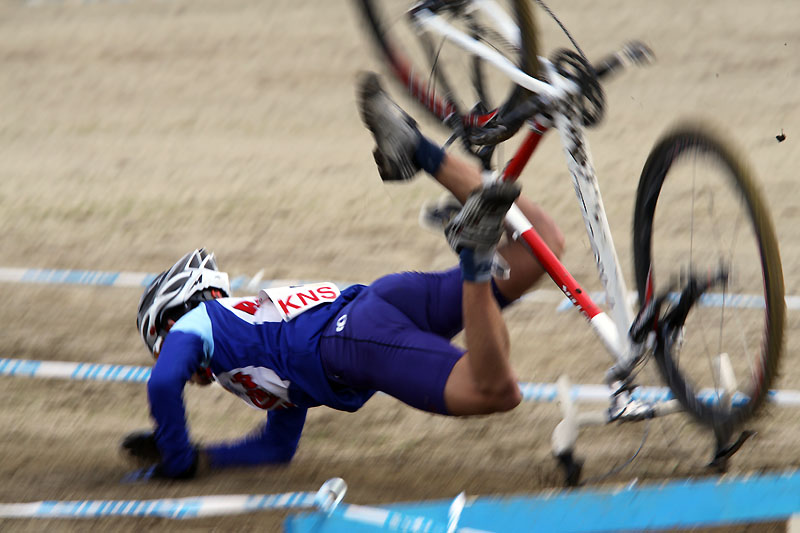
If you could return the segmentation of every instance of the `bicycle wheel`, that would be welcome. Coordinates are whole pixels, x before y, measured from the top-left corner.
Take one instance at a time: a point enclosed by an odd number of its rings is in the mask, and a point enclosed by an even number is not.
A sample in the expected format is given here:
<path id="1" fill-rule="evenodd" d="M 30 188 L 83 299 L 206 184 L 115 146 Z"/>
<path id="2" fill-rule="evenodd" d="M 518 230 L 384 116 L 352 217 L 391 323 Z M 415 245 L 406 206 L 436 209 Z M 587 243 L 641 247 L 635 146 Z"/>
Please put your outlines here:
<path id="1" fill-rule="evenodd" d="M 702 125 L 683 124 L 660 140 L 650 154 L 641 176 L 635 206 L 633 243 L 635 273 L 640 305 L 644 306 L 652 297 L 671 285 L 680 291 L 686 284 L 675 280 L 718 275 L 718 280 L 689 308 L 678 326 L 658 341 L 655 356 L 660 372 L 674 395 L 696 420 L 715 429 L 718 435 L 731 435 L 735 429 L 753 416 L 764 402 L 777 372 L 782 349 L 785 314 L 784 286 L 779 250 L 769 212 L 750 171 L 727 142 Z M 677 306 L 673 292 L 665 305 Z"/>
<path id="2" fill-rule="evenodd" d="M 494 48 L 531 76 L 537 76 L 539 72 L 538 50 L 533 14 L 528 0 L 509 0 L 507 7 L 493 0 L 480 2 L 481 8 L 473 0 L 428 0 L 420 2 L 396 0 L 356 0 L 356 7 L 361 14 L 381 60 L 387 64 L 392 75 L 422 107 L 452 130 L 457 125 L 447 122 L 456 116 L 464 128 L 482 128 L 492 119 L 496 122 L 521 105 L 531 95 L 528 91 L 514 84 L 479 58 L 471 55 L 443 38 L 425 33 L 414 21 L 413 13 L 426 9 L 473 38 Z M 491 139 L 500 143 L 505 138 Z"/>

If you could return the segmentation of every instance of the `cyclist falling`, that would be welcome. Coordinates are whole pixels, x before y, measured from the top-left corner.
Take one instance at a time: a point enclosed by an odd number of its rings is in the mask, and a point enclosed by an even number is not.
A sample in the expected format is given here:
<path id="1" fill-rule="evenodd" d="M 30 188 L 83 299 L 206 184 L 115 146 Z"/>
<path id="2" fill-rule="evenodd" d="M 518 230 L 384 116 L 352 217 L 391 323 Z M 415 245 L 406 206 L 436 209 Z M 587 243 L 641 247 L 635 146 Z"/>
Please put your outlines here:
<path id="1" fill-rule="evenodd" d="M 374 74 L 366 74 L 358 83 L 360 114 L 376 140 L 375 158 L 383 181 L 411 180 L 420 169 L 427 172 L 465 205 L 444 228 L 448 243 L 459 256 L 459 266 L 443 272 L 403 272 L 382 277 L 368 286 L 354 285 L 341 291 L 332 283 L 262 290 L 258 297 L 231 298 L 227 274 L 218 270 L 213 255 L 201 249 L 191 252 L 147 286 L 139 304 L 137 323 L 142 338 L 156 359 L 147 389 L 155 431 L 132 433 L 121 444 L 130 457 L 151 465 L 132 474 L 128 479 L 192 478 L 200 468 L 287 463 L 295 455 L 308 408 L 323 405 L 350 412 L 358 410 L 377 390 L 388 394 L 413 407 L 437 414 L 460 416 L 509 411 L 521 402 L 521 394 L 509 360 L 510 342 L 500 309 L 515 301 L 539 279 L 544 271 L 522 245 L 509 239 L 501 245 L 505 214 L 515 202 L 557 256 L 563 251 L 563 237 L 554 222 L 542 209 L 522 196 L 514 183 L 483 184 L 478 168 L 448 154 L 420 133 L 415 122 L 386 95 Z M 268 411 L 267 420 L 259 432 L 236 442 L 196 446 L 189 440 L 182 394 L 186 382 L 209 384 L 213 379 L 252 406 Z M 509 277 L 494 277 L 497 252 L 511 268 Z M 466 350 L 451 344 L 450 339 L 464 329 Z"/>

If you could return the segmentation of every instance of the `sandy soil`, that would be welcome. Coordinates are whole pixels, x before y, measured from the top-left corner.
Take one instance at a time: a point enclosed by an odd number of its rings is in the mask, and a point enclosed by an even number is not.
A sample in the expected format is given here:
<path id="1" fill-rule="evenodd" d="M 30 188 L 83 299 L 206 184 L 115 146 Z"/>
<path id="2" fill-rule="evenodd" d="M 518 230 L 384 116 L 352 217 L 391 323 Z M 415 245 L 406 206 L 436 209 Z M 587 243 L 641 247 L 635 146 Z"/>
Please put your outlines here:
<path id="1" fill-rule="evenodd" d="M 403 187 L 386 187 L 379 182 L 370 156 L 371 140 L 357 117 L 352 86 L 357 71 L 378 68 L 349 3 L 319 0 L 221 1 L 37 2 L 0 2 L 0 168 L 0 266 L 159 272 L 189 248 L 209 246 L 232 276 L 264 270 L 267 278 L 324 279 L 367 282 L 393 270 L 442 268 L 454 262 L 442 239 L 417 228 L 416 213 L 421 201 L 440 192 L 425 178 Z M 339 475 L 349 482 L 348 502 L 369 504 L 469 494 L 518 493 L 560 486 L 561 476 L 549 454 L 550 433 L 560 418 L 556 406 L 525 404 L 508 415 L 452 421 L 414 411 L 380 396 L 354 416 L 319 408 L 311 413 L 297 458 L 290 467 L 217 472 L 186 484 L 123 485 L 119 482 L 127 467 L 116 453 L 122 435 L 150 425 L 142 386 L 3 378 L 0 392 L 0 500 L 4 502 L 93 498 L 146 498 L 316 489 L 327 478 Z M 796 163 L 800 96 L 797 90 L 800 4 L 794 0 L 577 1 L 553 1 L 552 5 L 589 55 L 596 58 L 632 38 L 645 39 L 660 57 L 656 66 L 627 74 L 607 87 L 608 119 L 589 135 L 608 213 L 625 270 L 631 270 L 630 225 L 636 182 L 650 145 L 679 116 L 707 116 L 738 141 L 759 173 L 781 242 L 787 294 L 800 294 Z M 0 336 L 3 357 L 132 364 L 149 363 L 134 327 L 139 290 L 5 285 Z M 553 381 L 566 369 L 578 383 L 599 383 L 609 360 L 577 313 L 555 313 L 551 304 L 523 304 L 507 312 L 516 369 L 524 381 Z M 555 135 L 546 139 L 523 180 L 525 192 L 552 211 L 568 238 L 565 263 L 588 289 L 597 289 L 592 256 Z M 712 439 L 679 417 L 652 422 L 645 448 L 633 465 L 602 482 L 613 483 L 703 474 Z M 1 530 L 37 531 L 174 529 L 279 531 L 283 513 L 265 513 L 181 523 L 151 519 L 108 519 L 96 521 L 0 521 Z M 797 419 L 793 411 L 772 409 L 756 427 L 760 434 L 734 458 L 733 473 L 800 466 Z M 192 432 L 201 441 L 238 437 L 258 424 L 263 416 L 220 392 L 189 389 L 187 394 Z M 644 425 L 586 430 L 578 444 L 590 479 L 629 459 L 640 444 Z M 781 388 L 798 388 L 796 314 L 790 312 Z M 564 42 L 553 23 L 543 23 L 548 49 Z M 774 139 L 783 128 L 788 139 L 781 144 Z M 783 524 L 770 524 L 760 530 L 783 530 Z M 444 133 L 422 124 L 441 141 Z"/>

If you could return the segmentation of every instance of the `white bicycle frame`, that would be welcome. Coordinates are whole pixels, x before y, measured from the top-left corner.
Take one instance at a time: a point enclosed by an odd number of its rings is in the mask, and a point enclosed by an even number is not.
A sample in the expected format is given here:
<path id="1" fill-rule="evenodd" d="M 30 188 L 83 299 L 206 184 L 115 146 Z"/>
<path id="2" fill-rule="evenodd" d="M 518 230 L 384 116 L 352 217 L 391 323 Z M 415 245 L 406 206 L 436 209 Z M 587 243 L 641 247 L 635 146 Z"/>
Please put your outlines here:
<path id="1" fill-rule="evenodd" d="M 420 29 L 440 35 L 460 47 L 492 64 L 512 81 L 536 94 L 549 104 L 548 108 L 553 110 L 553 124 L 559 132 L 573 183 L 596 262 L 599 276 L 606 295 L 606 302 L 610 315 L 593 305 L 584 291 L 575 291 L 555 278 L 548 267 L 547 271 L 574 305 L 587 316 L 592 327 L 619 366 L 626 369 L 640 353 L 642 347 L 634 346 L 628 334 L 634 315 L 628 297 L 628 290 L 621 270 L 584 131 L 577 99 L 581 97 L 576 83 L 561 77 L 549 61 L 539 58 L 551 83 L 546 83 L 528 75 L 497 51 L 465 34 L 429 10 L 420 10 L 415 17 Z M 519 31 L 505 12 L 490 0 L 480 0 L 474 3 L 475 7 L 483 10 L 498 23 L 498 29 L 509 42 L 519 42 Z M 507 222 L 513 228 L 515 237 L 520 238 L 535 232 L 531 224 L 516 206 L 508 213 Z M 554 259 L 540 256 L 540 245 L 530 249 L 544 266 Z"/>
<path id="2" fill-rule="evenodd" d="M 431 11 L 423 9 L 416 12 L 414 18 L 419 30 L 434 33 L 493 65 L 516 84 L 530 91 L 543 101 L 552 119 L 538 115 L 529 123 L 530 131 L 523 145 L 504 170 L 504 175 L 495 179 L 516 179 L 547 128 L 552 125 L 558 130 L 569 170 L 605 294 L 605 303 L 609 314 L 599 308 L 555 256 L 518 207 L 513 205 L 506 218 L 516 240 L 524 243 L 575 307 L 585 316 L 615 362 L 606 377 L 610 405 L 606 410 L 578 413 L 567 377 L 562 375 L 557 387 L 562 420 L 553 431 L 551 443 L 553 453 L 566 468 L 568 481 L 576 468 L 580 470 L 572 456 L 580 428 L 589 425 L 601 425 L 616 421 L 635 421 L 678 412 L 682 409 L 677 400 L 651 402 L 637 397 L 626 382 L 635 364 L 646 351 L 649 340 L 639 343 L 634 342 L 629 333 L 634 316 L 600 192 L 598 181 L 584 133 L 580 100 L 582 96 L 578 85 L 562 76 L 548 60 L 539 58 L 549 83 L 531 77 L 498 52 L 462 32 Z M 486 13 L 497 25 L 497 29 L 507 41 L 519 45 L 521 33 L 513 20 L 491 0 L 475 0 L 472 5 Z M 616 56 L 622 66 L 630 63 L 629 57 L 619 52 Z"/>

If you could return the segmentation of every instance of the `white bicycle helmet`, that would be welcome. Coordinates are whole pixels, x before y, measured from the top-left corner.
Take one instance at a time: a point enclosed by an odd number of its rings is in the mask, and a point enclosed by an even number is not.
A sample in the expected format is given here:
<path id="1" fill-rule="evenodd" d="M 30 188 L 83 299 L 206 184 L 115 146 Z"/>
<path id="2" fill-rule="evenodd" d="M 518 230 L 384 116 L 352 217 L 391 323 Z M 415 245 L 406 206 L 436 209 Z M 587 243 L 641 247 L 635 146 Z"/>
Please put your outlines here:
<path id="1" fill-rule="evenodd" d="M 138 304 L 137 324 L 139 332 L 149 351 L 156 357 L 166 332 L 167 319 L 176 320 L 202 302 L 217 298 L 230 296 L 230 285 L 227 272 L 219 272 L 213 253 L 209 253 L 204 249 L 197 249 L 186 254 L 168 270 L 158 275 L 146 288 Z"/>

